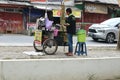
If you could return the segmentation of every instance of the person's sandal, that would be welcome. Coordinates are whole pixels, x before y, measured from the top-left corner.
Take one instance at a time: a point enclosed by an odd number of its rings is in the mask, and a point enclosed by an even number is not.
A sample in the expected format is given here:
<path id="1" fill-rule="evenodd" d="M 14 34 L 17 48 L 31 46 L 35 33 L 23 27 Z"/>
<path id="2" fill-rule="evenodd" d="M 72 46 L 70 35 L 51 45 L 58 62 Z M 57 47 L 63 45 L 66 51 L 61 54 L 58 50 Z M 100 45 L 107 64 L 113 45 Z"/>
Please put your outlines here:
<path id="1" fill-rule="evenodd" d="M 73 56 L 73 54 L 72 53 L 68 53 L 67 56 Z"/>

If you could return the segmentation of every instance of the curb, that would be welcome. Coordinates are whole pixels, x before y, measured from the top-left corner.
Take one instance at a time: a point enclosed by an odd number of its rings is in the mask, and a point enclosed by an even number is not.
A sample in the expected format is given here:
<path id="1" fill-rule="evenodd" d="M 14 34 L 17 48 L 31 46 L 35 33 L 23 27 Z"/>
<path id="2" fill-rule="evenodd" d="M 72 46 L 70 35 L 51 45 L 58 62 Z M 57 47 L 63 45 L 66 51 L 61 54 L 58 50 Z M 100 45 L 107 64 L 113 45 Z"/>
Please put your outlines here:
<path id="1" fill-rule="evenodd" d="M 120 58 L 109 58 L 91 59 L 78 59 L 68 58 L 66 59 L 46 59 L 38 60 L 40 59 L 32 60 L 1 60 L 0 63 L 0 80 L 117 80 L 116 78 L 120 76 L 120 63 L 119 65 Z"/>

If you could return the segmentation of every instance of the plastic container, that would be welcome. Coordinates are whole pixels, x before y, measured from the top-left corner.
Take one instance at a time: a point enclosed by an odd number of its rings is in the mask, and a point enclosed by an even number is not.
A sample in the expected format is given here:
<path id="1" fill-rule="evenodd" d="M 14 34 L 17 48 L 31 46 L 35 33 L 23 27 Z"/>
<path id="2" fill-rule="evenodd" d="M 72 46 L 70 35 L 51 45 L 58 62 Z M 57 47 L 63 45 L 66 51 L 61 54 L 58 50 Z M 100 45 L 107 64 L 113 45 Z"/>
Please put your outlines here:
<path id="1" fill-rule="evenodd" d="M 55 29 L 54 32 L 54 36 L 58 36 L 58 29 Z"/>
<path id="2" fill-rule="evenodd" d="M 80 30 L 78 30 L 77 33 L 77 38 L 78 42 L 85 42 L 86 40 L 86 31 L 82 29 Z"/>

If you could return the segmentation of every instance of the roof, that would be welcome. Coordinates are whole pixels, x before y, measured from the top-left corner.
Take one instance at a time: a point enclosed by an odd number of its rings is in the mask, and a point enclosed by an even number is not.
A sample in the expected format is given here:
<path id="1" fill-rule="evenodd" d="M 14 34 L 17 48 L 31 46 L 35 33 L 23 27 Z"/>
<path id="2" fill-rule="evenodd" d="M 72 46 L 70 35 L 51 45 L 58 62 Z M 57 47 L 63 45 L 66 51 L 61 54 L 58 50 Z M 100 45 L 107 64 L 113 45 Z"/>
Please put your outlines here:
<path id="1" fill-rule="evenodd" d="M 55 17 L 59 17 L 61 16 L 57 13 L 61 12 L 59 11 L 61 8 L 61 6 L 59 5 L 47 5 L 47 6 L 43 4 L 39 5 L 37 5 L 33 4 L 34 8 L 41 9 L 50 11 L 49 10 L 51 11 L 52 9 L 53 11 L 53 16 Z M 73 11 L 73 13 L 76 18 L 80 18 L 81 17 L 81 13 L 80 9 L 77 8 L 73 6 L 65 6 L 65 10 L 67 8 L 71 8 Z"/>
<path id="2" fill-rule="evenodd" d="M 108 4 L 118 4 L 118 0 L 74 0 L 77 1 L 84 1 L 95 2 Z"/>
<path id="3" fill-rule="evenodd" d="M 26 2 L 22 2 L 10 1 L 0 1 L 0 4 L 10 4 L 23 5 L 30 6 L 30 4 Z"/>

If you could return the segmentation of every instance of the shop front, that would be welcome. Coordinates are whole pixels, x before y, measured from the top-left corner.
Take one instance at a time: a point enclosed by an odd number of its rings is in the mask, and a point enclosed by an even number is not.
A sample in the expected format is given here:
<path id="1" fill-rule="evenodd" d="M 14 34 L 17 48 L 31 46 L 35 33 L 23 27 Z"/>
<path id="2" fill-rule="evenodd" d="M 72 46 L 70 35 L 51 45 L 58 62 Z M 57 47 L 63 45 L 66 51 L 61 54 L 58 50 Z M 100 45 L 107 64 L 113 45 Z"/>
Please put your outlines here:
<path id="1" fill-rule="evenodd" d="M 90 3 L 86 3 L 85 5 L 85 9 L 84 13 L 85 11 L 84 16 L 84 22 L 85 22 L 89 23 L 87 22 L 92 23 L 99 23 L 109 18 L 108 11 L 108 9 L 106 5 L 101 4 L 97 4 L 93 3 L 95 4 Z"/>
<path id="2" fill-rule="evenodd" d="M 99 23 L 105 20 L 110 18 L 110 15 L 108 13 L 108 6 L 105 4 L 101 4 L 89 2 L 81 2 L 77 4 L 76 3 L 76 7 L 80 9 L 81 9 L 82 13 L 81 19 L 77 19 L 79 23 L 80 22 L 82 24 L 84 24 L 86 30 L 88 30 L 88 29 L 90 25 L 95 23 Z"/>
<path id="3" fill-rule="evenodd" d="M 26 19 L 25 14 L 24 16 L 23 10 L 26 6 L 27 8 L 27 6 L 20 3 L 18 6 L 18 3 L 14 3 L 12 2 L 10 3 L 6 2 L 4 3 L 0 3 L 0 33 L 5 33 L 6 34 L 13 33 L 11 34 L 23 33 L 23 32 L 25 29 L 25 22 L 24 22 Z"/>
<path id="4" fill-rule="evenodd" d="M 21 33 L 23 30 L 23 21 L 22 14 L 18 13 L 2 12 L 0 12 L 0 33 Z"/>

